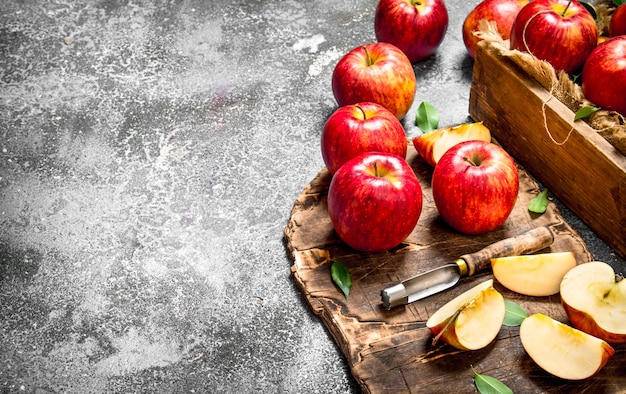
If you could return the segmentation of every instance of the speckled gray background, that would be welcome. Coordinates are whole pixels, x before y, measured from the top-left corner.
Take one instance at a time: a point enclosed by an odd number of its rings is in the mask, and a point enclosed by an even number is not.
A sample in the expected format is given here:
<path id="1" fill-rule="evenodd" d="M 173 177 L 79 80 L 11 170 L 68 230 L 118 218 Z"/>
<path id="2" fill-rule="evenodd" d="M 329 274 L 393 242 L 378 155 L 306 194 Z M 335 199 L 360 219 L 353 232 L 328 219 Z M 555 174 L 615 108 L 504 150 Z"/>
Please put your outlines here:
<path id="1" fill-rule="evenodd" d="M 249 392 L 334 393 L 358 391 L 345 361 L 318 318 L 310 313 L 291 278 L 282 236 L 295 197 L 323 166 L 318 141 L 324 121 L 336 107 L 329 83 L 334 64 L 345 52 L 362 43 L 374 41 L 373 18 L 376 2 L 330 0 L 310 2 L 272 0 L 242 1 L 69 1 L 7 0 L 0 3 L 0 341 L 0 393 L 156 392 L 161 393 Z M 449 30 L 439 54 L 415 66 L 418 83 L 416 100 L 404 123 L 410 134 L 417 104 L 425 99 L 440 109 L 442 125 L 466 122 L 472 62 L 464 51 L 460 31 L 463 18 L 478 1 L 449 1 Z M 593 253 L 610 263 L 622 261 L 566 210 L 567 217 L 586 238 Z"/>

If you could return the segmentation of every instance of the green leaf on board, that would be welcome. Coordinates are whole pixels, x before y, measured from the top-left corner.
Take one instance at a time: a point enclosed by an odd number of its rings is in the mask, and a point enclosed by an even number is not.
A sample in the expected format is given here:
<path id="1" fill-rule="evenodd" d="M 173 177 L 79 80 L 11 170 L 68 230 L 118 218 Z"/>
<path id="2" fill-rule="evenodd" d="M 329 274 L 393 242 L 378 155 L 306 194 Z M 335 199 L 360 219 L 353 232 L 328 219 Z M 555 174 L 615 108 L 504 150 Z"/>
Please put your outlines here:
<path id="1" fill-rule="evenodd" d="M 428 102 L 424 101 L 419 106 L 417 110 L 416 119 L 416 125 L 425 133 L 426 133 L 438 128 L 439 122 L 440 117 L 438 112 L 434 106 Z"/>
<path id="2" fill-rule="evenodd" d="M 547 196 L 548 189 L 546 188 L 542 191 L 536 196 L 530 200 L 528 207 L 529 211 L 534 213 L 541 214 L 545 213 L 549 203 Z"/>
<path id="3" fill-rule="evenodd" d="M 504 320 L 503 325 L 513 327 L 519 326 L 522 322 L 528 315 L 526 311 L 520 306 L 516 303 L 509 300 L 505 300 L 505 311 L 506 311 Z"/>
<path id="4" fill-rule="evenodd" d="M 619 6 L 625 3 L 626 3 L 626 0 L 615 0 L 613 1 L 616 6 Z"/>
<path id="5" fill-rule="evenodd" d="M 352 283 L 351 275 L 346 266 L 342 263 L 338 261 L 333 261 L 331 268 L 331 276 L 334 283 L 342 290 L 347 302 Z"/>
<path id="6" fill-rule="evenodd" d="M 600 109 L 599 107 L 590 106 L 586 106 L 581 108 L 576 112 L 575 116 L 574 121 L 581 119 L 587 118 Z"/>
<path id="7" fill-rule="evenodd" d="M 477 373 L 472 366 L 471 368 L 474 375 L 474 380 L 476 387 L 481 394 L 513 394 L 513 391 L 507 386 L 501 382 L 497 379 L 487 375 Z"/>
<path id="8" fill-rule="evenodd" d="M 598 19 L 597 18 L 597 14 L 595 9 L 592 4 L 589 3 L 585 1 L 580 1 L 580 4 L 590 13 L 594 20 Z"/>

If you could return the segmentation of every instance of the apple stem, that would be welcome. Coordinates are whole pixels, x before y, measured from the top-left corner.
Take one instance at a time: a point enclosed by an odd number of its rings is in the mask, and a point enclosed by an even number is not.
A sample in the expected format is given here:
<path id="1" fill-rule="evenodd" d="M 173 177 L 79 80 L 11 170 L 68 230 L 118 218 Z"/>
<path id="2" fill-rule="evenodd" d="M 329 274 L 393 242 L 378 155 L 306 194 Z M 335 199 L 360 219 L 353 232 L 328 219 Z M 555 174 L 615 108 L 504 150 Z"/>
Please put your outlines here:
<path id="1" fill-rule="evenodd" d="M 356 107 L 357 108 L 359 109 L 362 114 L 364 120 L 367 119 L 367 115 L 365 111 L 361 106 L 357 104 Z"/>
<path id="2" fill-rule="evenodd" d="M 372 164 L 373 166 L 374 172 L 374 176 L 376 177 L 380 177 L 378 168 L 377 163 L 375 160 Z"/>
<path id="3" fill-rule="evenodd" d="M 568 4 L 567 5 L 563 11 L 561 15 L 563 18 L 565 15 L 565 14 L 569 8 L 572 2 L 572 0 L 569 0 Z"/>
<path id="4" fill-rule="evenodd" d="M 476 162 L 471 159 L 472 158 L 467 157 L 463 157 L 464 161 L 468 162 L 469 164 L 470 162 L 470 165 L 477 167 L 479 166 L 479 163 Z"/>
<path id="5" fill-rule="evenodd" d="M 370 54 L 368 50 L 367 46 L 363 46 L 364 52 L 365 50 L 367 60 L 367 64 L 368 66 L 372 66 L 375 63 Z"/>

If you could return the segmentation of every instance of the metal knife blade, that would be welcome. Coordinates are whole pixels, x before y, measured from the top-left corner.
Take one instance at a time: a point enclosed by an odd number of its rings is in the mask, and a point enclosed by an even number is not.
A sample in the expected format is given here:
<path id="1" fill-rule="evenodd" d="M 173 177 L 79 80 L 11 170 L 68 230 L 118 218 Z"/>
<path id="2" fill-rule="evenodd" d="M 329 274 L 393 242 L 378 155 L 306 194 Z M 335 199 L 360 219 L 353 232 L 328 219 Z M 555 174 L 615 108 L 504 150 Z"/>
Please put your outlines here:
<path id="1" fill-rule="evenodd" d="M 381 291 L 381 297 L 384 308 L 388 310 L 396 306 L 407 304 L 427 297 L 452 287 L 464 276 L 471 276 L 480 271 L 489 267 L 491 263 L 491 258 L 527 254 L 538 251 L 552 244 L 554 240 L 554 235 L 548 227 L 539 227 L 516 236 L 499 241 L 486 247 L 475 253 L 463 255 L 453 263 L 445 265 L 417 275 L 402 282 L 386 288 Z"/>

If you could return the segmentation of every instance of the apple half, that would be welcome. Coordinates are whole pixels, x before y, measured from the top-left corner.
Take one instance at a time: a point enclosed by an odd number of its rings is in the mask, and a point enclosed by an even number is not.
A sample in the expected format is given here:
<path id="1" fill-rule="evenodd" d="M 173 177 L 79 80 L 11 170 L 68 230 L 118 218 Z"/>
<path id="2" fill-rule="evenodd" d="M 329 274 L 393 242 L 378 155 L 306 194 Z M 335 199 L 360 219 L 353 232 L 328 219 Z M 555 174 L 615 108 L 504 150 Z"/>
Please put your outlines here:
<path id="1" fill-rule="evenodd" d="M 561 299 L 562 304 L 572 325 L 580 330 L 604 340 L 612 344 L 626 343 L 626 281 L 621 276 L 617 276 L 609 264 L 597 261 L 582 264 L 570 270 L 564 277 L 560 285 Z"/>
<path id="2" fill-rule="evenodd" d="M 475 286 L 456 297 L 437 310 L 427 321 L 427 327 L 435 336 L 433 344 L 440 339 L 459 350 L 477 350 L 485 347 L 495 339 L 499 332 L 505 318 L 505 305 L 504 298 L 493 286 L 493 279 L 489 279 Z"/>
<path id="3" fill-rule="evenodd" d="M 592 376 L 602 369 L 614 354 L 614 349 L 605 341 L 555 320 L 550 317 L 540 313 L 536 313 L 523 320 L 520 327 L 520 340 L 525 350 L 535 363 L 549 373 L 560 378 L 570 380 L 582 380 Z"/>
<path id="4" fill-rule="evenodd" d="M 493 273 L 496 280 L 508 289 L 521 294 L 531 296 L 547 296 L 555 294 L 559 292 L 562 279 L 567 272 L 577 265 L 576 258 L 573 252 L 555 252 L 530 255 L 512 256 L 496 258 L 491 259 L 491 264 Z"/>
<path id="5" fill-rule="evenodd" d="M 466 123 L 451 127 L 441 128 L 431 131 L 413 139 L 412 141 L 415 148 L 419 155 L 430 165 L 434 167 L 441 157 L 453 146 L 461 142 L 472 140 L 481 140 L 487 142 L 491 142 L 491 135 L 489 129 L 480 122 L 474 123 Z"/>

